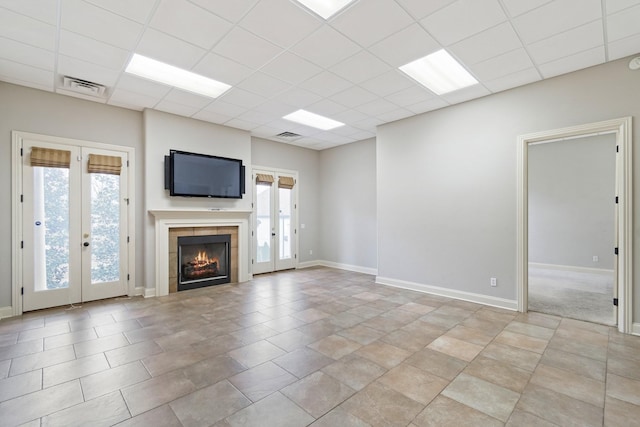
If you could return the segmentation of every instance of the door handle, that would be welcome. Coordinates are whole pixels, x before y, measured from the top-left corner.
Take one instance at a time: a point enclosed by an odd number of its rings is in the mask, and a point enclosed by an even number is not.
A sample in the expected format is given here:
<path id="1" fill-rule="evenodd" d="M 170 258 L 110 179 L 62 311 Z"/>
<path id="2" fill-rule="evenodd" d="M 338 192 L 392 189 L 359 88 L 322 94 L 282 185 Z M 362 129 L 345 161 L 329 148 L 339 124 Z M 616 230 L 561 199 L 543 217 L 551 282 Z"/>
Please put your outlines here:
<path id="1" fill-rule="evenodd" d="M 276 233 L 271 233 L 271 236 L 274 237 L 276 236 Z"/>
<path id="2" fill-rule="evenodd" d="M 84 242 L 83 245 L 85 247 L 89 247 L 90 245 L 90 243 L 88 242 Z"/>

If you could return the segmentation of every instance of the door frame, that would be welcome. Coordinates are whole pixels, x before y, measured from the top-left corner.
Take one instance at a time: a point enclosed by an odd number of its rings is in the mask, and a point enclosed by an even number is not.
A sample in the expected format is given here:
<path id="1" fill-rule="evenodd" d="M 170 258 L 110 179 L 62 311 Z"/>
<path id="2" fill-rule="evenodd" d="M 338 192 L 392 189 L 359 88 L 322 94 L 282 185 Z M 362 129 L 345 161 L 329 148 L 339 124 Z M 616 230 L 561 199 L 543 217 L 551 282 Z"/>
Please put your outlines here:
<path id="1" fill-rule="evenodd" d="M 257 165 L 252 165 L 251 176 L 251 185 L 256 186 L 255 177 L 256 171 L 270 172 L 274 174 L 274 178 L 279 175 L 290 176 L 294 178 L 295 182 L 293 197 L 294 206 L 293 209 L 295 217 L 293 223 L 294 230 L 293 237 L 294 241 L 293 254 L 294 258 L 293 263 L 293 269 L 298 268 L 299 260 L 297 257 L 299 245 L 299 235 L 297 231 L 299 228 L 299 218 L 297 205 L 299 204 L 299 198 L 298 185 L 299 187 L 298 171 Z M 253 274 L 253 268 L 256 256 L 256 239 L 255 235 L 256 231 L 256 209 L 255 205 L 257 198 L 257 191 L 253 190 L 251 229 L 251 268 Z M 274 271 L 279 271 L 275 269 L 276 260 L 273 259 L 274 265 Z M 277 186 L 277 181 L 272 184 Z"/>
<path id="2" fill-rule="evenodd" d="M 135 239 L 135 148 L 131 147 L 39 134 L 13 130 L 12 135 L 12 234 L 11 238 L 12 250 L 12 315 L 17 316 L 23 314 L 23 304 L 21 290 L 23 286 L 23 273 L 22 268 L 23 262 L 22 239 L 24 226 L 23 221 L 23 204 L 21 200 L 23 183 L 22 178 L 23 169 L 21 148 L 23 139 L 35 139 L 50 143 L 124 152 L 127 154 L 129 168 L 128 172 L 127 189 L 129 201 L 127 207 L 127 235 L 131 237 L 128 244 L 126 265 L 128 277 L 127 291 L 129 296 L 135 295 L 135 256 L 136 252 Z"/>
<path id="3" fill-rule="evenodd" d="M 615 133 L 617 149 L 615 175 L 618 203 L 616 231 L 618 245 L 617 268 L 618 298 L 617 322 L 618 330 L 623 333 L 632 333 L 632 320 L 633 308 L 632 289 L 633 267 L 633 234 L 632 151 L 632 117 L 625 117 L 616 119 L 576 126 L 520 135 L 518 139 L 517 152 L 517 256 L 516 276 L 518 293 L 518 311 L 527 313 L 528 307 L 528 148 L 531 143 L 545 142 L 606 133 Z"/>

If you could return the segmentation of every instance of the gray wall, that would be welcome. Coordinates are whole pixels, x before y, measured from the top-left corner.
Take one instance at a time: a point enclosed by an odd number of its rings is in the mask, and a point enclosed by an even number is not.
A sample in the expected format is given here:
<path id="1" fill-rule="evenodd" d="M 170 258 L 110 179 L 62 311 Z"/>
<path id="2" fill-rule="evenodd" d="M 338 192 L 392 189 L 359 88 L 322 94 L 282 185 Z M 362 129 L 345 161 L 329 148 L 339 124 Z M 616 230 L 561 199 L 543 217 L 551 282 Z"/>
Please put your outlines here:
<path id="1" fill-rule="evenodd" d="M 13 130 L 133 147 L 136 151 L 136 196 L 138 200 L 136 207 L 136 247 L 142 249 L 144 240 L 143 207 L 143 164 L 144 160 L 142 120 L 140 112 L 133 111 L 14 85 L 0 81 L 0 200 L 4 200 L 0 209 L 0 234 L 4 237 L 0 243 L 0 307 L 12 306 L 11 295 L 12 284 L 11 279 L 11 195 L 12 191 L 11 176 L 12 165 L 11 148 L 11 131 Z M 144 262 L 143 251 L 136 252 L 136 286 L 144 286 Z"/>
<path id="2" fill-rule="evenodd" d="M 629 116 L 640 117 L 640 73 L 628 70 L 628 58 L 529 85 L 379 127 L 377 138 L 379 276 L 516 300 L 516 191 L 517 135 Z M 640 221 L 634 221 L 634 266 L 640 266 Z M 640 286 L 634 286 L 634 311 L 636 318 L 640 313 Z M 640 200 L 640 174 L 634 173 L 635 207 Z M 633 155 L 636 170 L 640 160 L 640 150 L 636 149 Z M 498 287 L 490 288 L 490 277 L 498 277 Z M 638 147 L 640 131 L 634 131 L 634 145 Z"/>
<path id="3" fill-rule="evenodd" d="M 252 138 L 251 149 L 252 162 L 254 166 L 262 166 L 280 169 L 298 170 L 298 205 L 299 225 L 304 224 L 305 228 L 298 228 L 299 238 L 299 262 L 305 262 L 320 259 L 320 243 L 319 239 L 321 224 L 319 209 L 319 197 L 321 185 L 320 176 L 320 155 L 318 151 L 258 138 Z"/>
<path id="4" fill-rule="evenodd" d="M 609 134 L 534 145 L 530 145 L 528 150 L 529 218 L 529 262 L 613 270 L 614 266 L 615 172 L 615 135 Z M 598 262 L 593 261 L 593 256 L 598 256 Z"/>
<path id="5" fill-rule="evenodd" d="M 320 215 L 322 219 L 321 250 L 322 260 L 369 269 L 377 269 L 376 172 L 376 139 L 369 139 L 321 151 L 320 156 L 321 181 L 322 185 L 320 196 Z"/>

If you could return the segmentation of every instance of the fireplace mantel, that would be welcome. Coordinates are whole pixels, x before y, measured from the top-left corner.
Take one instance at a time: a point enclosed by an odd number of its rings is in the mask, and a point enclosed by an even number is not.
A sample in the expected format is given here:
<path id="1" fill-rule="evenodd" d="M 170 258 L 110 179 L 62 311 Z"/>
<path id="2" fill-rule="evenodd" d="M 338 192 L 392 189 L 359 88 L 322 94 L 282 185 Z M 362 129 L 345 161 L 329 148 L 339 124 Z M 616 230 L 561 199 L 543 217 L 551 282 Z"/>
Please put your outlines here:
<path id="1" fill-rule="evenodd" d="M 168 265 L 169 261 L 169 228 L 188 227 L 226 226 L 238 227 L 238 282 L 244 282 L 250 280 L 251 276 L 249 269 L 250 252 L 249 229 L 249 222 L 252 211 L 242 210 L 192 209 L 194 210 L 148 210 L 155 219 L 155 280 L 156 284 L 155 295 L 160 296 L 168 295 L 169 291 Z"/>

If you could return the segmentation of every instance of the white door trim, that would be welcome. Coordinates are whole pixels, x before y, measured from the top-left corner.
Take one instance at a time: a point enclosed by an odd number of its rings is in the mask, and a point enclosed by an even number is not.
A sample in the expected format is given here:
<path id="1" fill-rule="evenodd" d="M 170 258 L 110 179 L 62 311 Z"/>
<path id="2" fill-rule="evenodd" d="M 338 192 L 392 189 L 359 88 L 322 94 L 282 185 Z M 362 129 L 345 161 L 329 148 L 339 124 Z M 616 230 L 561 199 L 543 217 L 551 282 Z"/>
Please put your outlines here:
<path id="1" fill-rule="evenodd" d="M 22 244 L 23 229 L 21 196 L 22 192 L 22 172 L 21 149 L 23 139 L 35 139 L 51 143 L 126 152 L 129 163 L 128 180 L 128 193 L 129 201 L 127 210 L 128 236 L 130 236 L 127 265 L 129 279 L 127 289 L 130 296 L 135 294 L 135 239 L 135 149 L 131 147 L 101 143 L 97 142 L 58 137 L 13 130 L 12 135 L 12 269 L 12 313 L 15 317 L 23 313 L 21 289 L 23 285 L 22 268 L 23 263 Z"/>
<path id="2" fill-rule="evenodd" d="M 517 259 L 518 311 L 526 313 L 528 306 L 528 146 L 532 143 L 585 136 L 603 133 L 615 133 L 618 150 L 616 161 L 616 184 L 618 200 L 617 234 L 618 238 L 618 316 L 617 320 L 619 332 L 631 334 L 633 307 L 632 291 L 633 263 L 633 231 L 632 155 L 632 117 L 625 117 L 600 122 L 522 135 L 518 136 L 517 193 Z"/>

